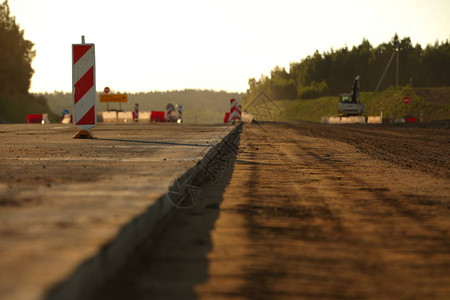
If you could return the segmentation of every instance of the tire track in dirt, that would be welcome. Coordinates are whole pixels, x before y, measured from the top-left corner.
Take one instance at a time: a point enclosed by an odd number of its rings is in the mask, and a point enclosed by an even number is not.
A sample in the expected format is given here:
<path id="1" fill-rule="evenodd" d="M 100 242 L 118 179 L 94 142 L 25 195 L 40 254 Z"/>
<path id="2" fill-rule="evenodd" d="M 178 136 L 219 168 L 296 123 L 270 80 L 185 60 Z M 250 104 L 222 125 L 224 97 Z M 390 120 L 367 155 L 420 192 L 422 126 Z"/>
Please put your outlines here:
<path id="1" fill-rule="evenodd" d="M 449 203 L 445 204 L 445 191 L 449 191 L 445 187 L 445 182 L 442 194 L 438 199 L 434 200 L 424 195 L 418 195 L 411 193 L 394 193 L 387 188 L 369 187 L 368 183 L 363 181 L 362 176 L 354 176 L 351 171 L 351 169 L 344 170 L 348 164 L 343 164 L 342 160 L 335 160 L 327 158 L 333 155 L 331 154 L 325 154 L 325 156 L 316 151 L 312 151 L 308 148 L 303 148 L 308 154 L 316 157 L 319 161 L 329 165 L 334 169 L 342 169 L 341 172 L 346 173 L 346 176 L 359 185 L 361 190 L 366 190 L 373 194 L 374 199 L 378 199 L 395 208 L 400 214 L 416 219 L 417 222 L 433 231 L 440 232 L 444 234 L 449 234 L 446 231 L 426 223 L 427 218 L 430 214 L 430 211 L 422 211 L 417 209 L 411 202 L 412 197 L 413 202 L 427 206 L 435 206 L 440 204 L 442 209 L 450 209 Z M 368 133 L 363 130 L 363 134 L 368 134 Z M 301 144 L 296 146 L 302 148 Z M 356 131 L 360 131 L 357 128 Z M 440 201 L 439 198 L 443 198 Z"/>
<path id="2" fill-rule="evenodd" d="M 410 203 L 410 198 L 414 198 L 414 201 L 429 206 L 437 205 L 441 204 L 441 209 L 450 209 L 449 204 L 445 205 L 444 199 L 445 197 L 441 197 L 441 201 L 437 200 L 433 201 L 428 197 L 419 195 L 400 193 L 395 193 L 388 188 L 369 187 L 371 184 L 364 181 L 361 176 L 356 176 L 351 173 L 352 169 L 348 168 L 349 164 L 345 164 L 342 160 L 330 159 L 333 154 L 327 154 L 323 155 L 322 151 L 319 152 L 307 147 L 303 147 L 297 143 L 297 146 L 310 155 L 314 156 L 320 162 L 326 165 L 329 165 L 331 169 L 339 170 L 344 175 L 356 184 L 356 186 L 360 186 L 359 190 L 370 192 L 372 198 L 383 201 L 388 205 L 393 207 L 400 214 L 411 218 L 423 226 L 432 231 L 439 232 L 442 234 L 449 234 L 444 230 L 426 223 L 427 219 L 427 216 L 430 216 L 429 211 L 426 212 L 419 210 Z M 444 196 L 447 189 L 443 188 L 442 192 Z"/>
<path id="3" fill-rule="evenodd" d="M 342 128 L 337 129 L 308 124 L 272 124 L 244 125 L 238 156 L 234 164 L 215 185 L 206 185 L 201 203 L 190 211 L 178 212 L 174 219 L 155 241 L 151 242 L 130 272 L 115 283 L 109 294 L 115 296 L 117 289 L 123 296 L 109 299 L 169 299 L 173 298 L 196 299 L 446 299 L 450 292 L 450 216 L 449 182 L 446 177 L 439 177 L 443 169 L 404 168 L 395 155 L 387 160 L 380 159 L 377 151 L 382 147 L 376 142 L 383 142 L 383 135 L 378 133 L 379 138 L 365 140 L 365 128 L 360 135 L 356 130 L 351 134 Z M 354 133 L 364 146 L 348 140 Z M 428 147 L 414 142 L 411 147 L 418 150 Z M 426 162 L 425 167 L 436 164 Z M 420 162 L 422 155 L 415 157 Z"/>
<path id="4" fill-rule="evenodd" d="M 395 288 L 386 286 L 389 282 L 382 278 L 389 274 L 396 273 L 386 264 L 398 251 L 415 252 L 427 252 L 426 247 L 432 247 L 442 253 L 449 249 L 448 240 L 448 231 L 428 224 L 423 225 L 426 213 L 420 214 L 406 204 L 403 198 L 384 183 L 380 188 L 376 179 L 366 182 L 351 173 L 352 161 L 345 161 L 346 151 L 343 157 L 335 159 L 336 153 L 324 151 L 325 146 L 321 144 L 319 153 L 311 147 L 303 146 L 289 136 L 282 141 L 283 147 L 276 150 L 287 163 L 280 172 L 290 173 L 290 178 L 300 178 L 308 176 L 308 180 L 296 183 L 295 188 L 280 198 L 296 199 L 293 206 L 284 207 L 281 203 L 272 204 L 277 199 L 272 195 L 270 199 L 271 204 L 267 203 L 247 206 L 246 211 L 253 211 L 248 218 L 252 244 L 256 244 L 267 236 L 280 238 L 283 234 L 294 239 L 319 243 L 322 239 L 346 248 L 351 253 L 366 253 L 355 258 L 347 258 L 347 262 L 340 260 L 332 262 L 341 266 L 338 272 L 359 272 L 358 276 L 350 276 L 352 284 L 341 282 L 335 278 L 328 279 L 340 282 L 337 286 L 332 285 L 324 289 L 324 294 L 319 293 L 294 291 L 291 293 L 277 289 L 274 283 L 268 284 L 270 280 L 283 281 L 291 276 L 298 277 L 295 271 L 289 275 L 285 268 L 274 262 L 276 258 L 283 257 L 283 253 L 274 253 L 266 264 L 251 268 L 249 278 L 265 278 L 258 283 L 263 287 L 259 296 L 270 295 L 279 297 L 306 296 L 341 298 L 348 298 L 368 296 L 367 291 L 378 292 L 384 291 L 383 296 L 404 295 L 404 287 Z M 254 167 L 250 176 L 251 180 L 246 184 L 250 189 L 248 193 L 257 202 L 271 194 L 260 190 L 270 184 L 270 177 L 260 175 L 276 171 Z M 261 149 L 261 144 L 267 144 L 279 141 L 281 136 L 286 137 L 283 132 L 272 129 L 270 135 L 265 136 L 254 132 L 250 134 L 265 140 L 256 148 Z M 287 216 L 294 216 L 296 220 L 301 222 L 288 228 L 270 223 L 286 222 Z M 258 257 L 272 252 L 277 248 L 273 245 L 253 256 Z M 258 282 L 248 280 L 249 284 L 243 290 L 254 290 Z M 300 159 L 293 154 L 296 150 L 282 151 L 297 147 L 304 156 Z M 310 224 L 309 220 L 321 220 L 320 228 Z M 426 242 L 427 246 L 411 249 L 413 244 Z M 407 244 L 397 243 L 394 239 L 401 239 Z M 395 227 L 400 227 L 400 233 L 395 235 Z M 282 245 L 289 244 L 289 241 L 277 241 Z M 396 274 L 390 279 L 399 281 Z M 448 258 L 443 260 L 444 265 L 448 263 Z M 374 170 L 372 176 L 379 177 Z M 260 219 L 261 215 L 271 216 L 267 217 Z M 427 243 L 428 238 L 435 242 Z M 403 280 L 403 284 L 408 284 L 407 280 Z M 294 173 L 293 169 L 302 170 Z M 308 261 L 315 261 L 309 256 Z M 324 264 L 317 264 L 318 269 Z M 355 230 L 359 226 L 363 229 Z"/>
<path id="5" fill-rule="evenodd" d="M 365 126 L 367 125 L 331 126 L 303 123 L 299 123 L 295 125 L 297 131 L 306 132 L 310 135 L 332 139 L 353 145 L 359 150 L 378 159 L 383 160 L 411 169 L 416 169 L 435 176 L 441 176 L 446 178 L 450 178 L 450 162 L 449 158 L 450 148 L 450 130 L 441 128 L 408 128 L 393 126 Z M 287 128 L 292 128 L 293 124 L 283 124 Z"/>

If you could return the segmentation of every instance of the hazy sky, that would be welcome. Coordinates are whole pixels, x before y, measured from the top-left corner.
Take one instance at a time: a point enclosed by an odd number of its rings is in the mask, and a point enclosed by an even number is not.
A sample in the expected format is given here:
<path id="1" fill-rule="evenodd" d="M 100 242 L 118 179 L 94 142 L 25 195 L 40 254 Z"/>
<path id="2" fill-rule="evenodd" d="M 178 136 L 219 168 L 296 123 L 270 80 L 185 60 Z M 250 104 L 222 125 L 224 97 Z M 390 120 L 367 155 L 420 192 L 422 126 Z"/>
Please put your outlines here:
<path id="1" fill-rule="evenodd" d="M 168 0 L 9 0 L 10 9 L 21 29 L 25 30 L 25 38 L 34 42 L 37 55 L 33 62 L 34 73 L 31 92 L 71 91 L 71 44 L 81 43 L 81 36 L 85 35 L 87 43 L 94 43 L 96 47 L 96 69 L 97 91 L 109 86 L 112 90 L 130 92 L 195 88 L 244 92 L 248 88 L 248 78 L 266 75 L 277 65 L 288 68 L 290 63 L 298 61 L 317 50 L 321 52 L 360 44 L 363 38 L 367 38 L 374 46 L 387 42 L 397 33 L 401 38 L 409 36 L 414 44 L 418 43 L 423 46 L 450 39 L 450 0 L 328 0 Z"/>

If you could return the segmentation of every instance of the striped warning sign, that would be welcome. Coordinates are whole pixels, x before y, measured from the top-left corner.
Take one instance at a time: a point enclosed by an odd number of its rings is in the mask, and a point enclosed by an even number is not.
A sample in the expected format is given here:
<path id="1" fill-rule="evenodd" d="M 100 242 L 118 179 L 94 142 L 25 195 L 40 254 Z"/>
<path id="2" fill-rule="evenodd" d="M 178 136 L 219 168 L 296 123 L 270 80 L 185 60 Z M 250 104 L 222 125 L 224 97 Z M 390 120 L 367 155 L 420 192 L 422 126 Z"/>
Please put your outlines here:
<path id="1" fill-rule="evenodd" d="M 241 121 L 241 104 L 240 106 L 236 100 L 237 99 L 231 99 L 230 102 L 230 122 L 234 123 L 240 121 Z"/>
<path id="2" fill-rule="evenodd" d="M 133 115 L 133 119 L 137 122 L 139 118 L 139 104 L 137 103 L 135 103 L 135 109 Z"/>
<path id="3" fill-rule="evenodd" d="M 95 44 L 86 44 L 72 44 L 72 96 L 74 105 L 73 114 L 73 121 L 74 125 L 84 130 L 94 127 L 97 123 L 96 114 L 96 96 L 95 73 Z"/>
<path id="4" fill-rule="evenodd" d="M 176 105 L 178 113 L 178 118 L 177 123 L 182 123 L 183 119 L 182 114 L 184 110 L 184 107 L 181 105 Z"/>
<path id="5" fill-rule="evenodd" d="M 178 117 L 176 113 L 177 112 L 175 107 L 176 106 L 171 103 L 168 103 L 166 106 L 166 114 L 167 122 L 176 122 L 178 119 Z"/>

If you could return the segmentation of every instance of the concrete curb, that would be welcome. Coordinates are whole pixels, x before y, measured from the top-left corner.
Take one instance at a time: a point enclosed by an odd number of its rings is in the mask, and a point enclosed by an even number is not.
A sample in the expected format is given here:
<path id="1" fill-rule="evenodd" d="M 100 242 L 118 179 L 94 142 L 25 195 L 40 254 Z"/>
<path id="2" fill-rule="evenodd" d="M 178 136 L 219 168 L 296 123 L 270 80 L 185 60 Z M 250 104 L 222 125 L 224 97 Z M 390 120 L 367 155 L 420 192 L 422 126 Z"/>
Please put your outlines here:
<path id="1" fill-rule="evenodd" d="M 203 158 L 193 167 L 184 173 L 177 181 L 183 182 L 185 186 L 179 186 L 175 187 L 176 182 L 169 188 L 168 192 L 161 196 L 157 201 L 141 214 L 135 217 L 126 224 L 112 241 L 102 247 L 97 254 L 80 265 L 70 276 L 54 286 L 48 291 L 43 299 L 48 300 L 65 300 L 88 299 L 94 290 L 103 284 L 110 278 L 115 275 L 133 254 L 133 251 L 149 236 L 154 232 L 165 217 L 175 208 L 171 201 L 167 197 L 170 190 L 177 188 L 181 195 L 186 192 L 186 185 L 193 184 L 209 179 L 215 180 L 214 177 L 220 175 L 220 169 L 215 168 L 219 161 L 224 161 L 224 156 L 238 150 L 233 148 L 239 138 L 242 124 L 237 126 L 215 146 L 207 152 Z"/>

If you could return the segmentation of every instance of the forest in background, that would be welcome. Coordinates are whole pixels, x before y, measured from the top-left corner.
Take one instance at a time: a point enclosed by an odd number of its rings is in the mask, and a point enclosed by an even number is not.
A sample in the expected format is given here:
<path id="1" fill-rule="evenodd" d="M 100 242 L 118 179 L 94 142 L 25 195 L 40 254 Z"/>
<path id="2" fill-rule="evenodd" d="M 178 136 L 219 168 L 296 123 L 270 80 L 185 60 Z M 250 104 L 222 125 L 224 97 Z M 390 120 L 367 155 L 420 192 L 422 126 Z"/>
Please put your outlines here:
<path id="1" fill-rule="evenodd" d="M 2 3 L 0 3 L 0 93 L 14 93 L 25 94 L 28 92 L 30 85 L 32 76 L 34 72 L 31 65 L 32 61 L 36 54 L 35 50 L 33 49 L 34 45 L 32 42 L 24 38 L 24 30 L 20 29 L 15 19 L 11 14 L 7 0 Z"/>
<path id="2" fill-rule="evenodd" d="M 403 118 L 407 116 L 412 116 L 418 118 L 422 115 L 424 122 L 431 122 L 433 123 L 445 121 L 445 128 L 450 128 L 450 87 L 428 87 L 421 88 L 405 86 L 399 87 L 394 86 L 379 92 L 360 92 L 361 102 L 365 104 L 365 116 L 379 116 L 383 113 L 383 118 L 388 119 L 390 115 L 395 119 Z M 248 111 L 256 116 L 260 116 L 262 120 L 285 121 L 294 120 L 298 120 L 314 122 L 320 122 L 322 117 L 327 116 L 334 116 L 338 115 L 338 97 L 334 96 L 323 96 L 313 99 L 287 100 L 274 100 L 269 106 L 272 110 L 271 117 L 263 116 L 267 111 L 267 107 L 262 103 L 258 103 L 248 108 Z M 405 105 L 402 99 L 406 96 L 410 99 L 410 103 Z M 277 109 L 274 109 L 276 104 Z"/>
<path id="3" fill-rule="evenodd" d="M 252 99 L 260 90 L 264 90 L 275 100 L 311 99 L 323 96 L 336 96 L 341 93 L 349 93 L 355 76 L 361 75 L 361 91 L 375 91 L 384 71 L 391 61 L 390 66 L 379 89 L 380 91 L 396 84 L 396 66 L 398 53 L 398 86 L 431 87 L 450 86 L 450 45 L 448 40 L 444 42 L 437 42 L 433 45 L 427 45 L 424 49 L 420 44 L 413 45 L 410 38 L 406 37 L 401 39 L 396 34 L 390 41 L 375 47 L 365 38 L 360 45 L 350 48 L 346 47 L 321 53 L 317 51 L 312 55 L 306 57 L 299 62 L 292 62 L 288 71 L 278 66 L 271 70 L 270 76 L 262 75 L 260 79 L 250 78 L 246 99 Z"/>
<path id="4" fill-rule="evenodd" d="M 4 1 L 0 6 L 0 123 L 22 123 L 26 121 L 26 115 L 31 114 L 48 113 L 51 119 L 55 119 L 58 117 L 50 111 L 45 98 L 29 94 L 28 92 L 34 72 L 31 65 L 36 53 L 32 42 L 24 38 L 24 30 L 20 29 L 9 9 L 8 1 Z"/>

